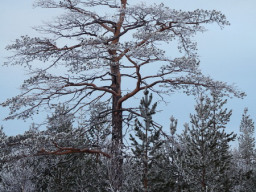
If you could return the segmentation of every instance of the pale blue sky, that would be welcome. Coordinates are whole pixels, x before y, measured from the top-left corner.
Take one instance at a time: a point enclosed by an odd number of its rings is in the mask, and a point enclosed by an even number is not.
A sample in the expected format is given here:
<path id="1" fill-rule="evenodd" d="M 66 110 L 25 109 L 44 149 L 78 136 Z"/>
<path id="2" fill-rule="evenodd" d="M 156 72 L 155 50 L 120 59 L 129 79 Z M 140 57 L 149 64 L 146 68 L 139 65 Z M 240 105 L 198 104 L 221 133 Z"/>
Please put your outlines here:
<path id="1" fill-rule="evenodd" d="M 203 71 L 218 80 L 222 80 L 231 84 L 235 83 L 239 88 L 247 93 L 247 97 L 242 100 L 235 98 L 229 101 L 228 107 L 233 109 L 233 115 L 227 130 L 238 132 L 240 122 L 244 107 L 249 107 L 249 113 L 255 122 L 256 118 L 256 87 L 255 89 L 256 78 L 256 0 L 171 0 L 153 1 L 147 1 L 147 5 L 151 2 L 162 2 L 167 6 L 173 8 L 186 10 L 203 9 L 215 9 L 221 11 L 225 14 L 231 25 L 221 30 L 215 25 L 208 26 L 209 30 L 202 34 L 197 35 L 195 39 L 198 43 L 199 55 L 201 60 L 200 64 Z M 56 10 L 50 9 L 46 9 L 32 8 L 33 0 L 9 0 L 0 2 L 0 63 L 2 64 L 5 58 L 9 53 L 5 51 L 4 47 L 20 36 L 26 34 L 33 35 L 37 34 L 30 27 L 40 25 L 44 20 L 48 20 L 57 14 Z M 167 100 L 171 103 L 167 107 L 160 105 L 159 109 L 164 110 L 157 118 L 159 123 L 167 127 L 169 116 L 172 115 L 179 119 L 179 129 L 183 128 L 183 123 L 189 120 L 189 113 L 193 112 L 194 103 L 193 99 L 181 94 L 175 94 Z M 1 93 L 0 98 L 0 102 L 19 93 L 19 86 L 24 79 L 26 71 L 17 66 L 7 68 L 0 66 L 0 87 Z M 22 121 L 15 120 L 4 122 L 0 121 L 0 125 L 4 125 L 5 130 L 8 135 L 12 135 L 20 133 L 29 127 L 31 121 L 24 122 Z M 7 109 L 0 108 L 0 119 L 3 119 L 8 113 Z M 135 0 L 129 1 L 127 2 L 136 2 Z"/>

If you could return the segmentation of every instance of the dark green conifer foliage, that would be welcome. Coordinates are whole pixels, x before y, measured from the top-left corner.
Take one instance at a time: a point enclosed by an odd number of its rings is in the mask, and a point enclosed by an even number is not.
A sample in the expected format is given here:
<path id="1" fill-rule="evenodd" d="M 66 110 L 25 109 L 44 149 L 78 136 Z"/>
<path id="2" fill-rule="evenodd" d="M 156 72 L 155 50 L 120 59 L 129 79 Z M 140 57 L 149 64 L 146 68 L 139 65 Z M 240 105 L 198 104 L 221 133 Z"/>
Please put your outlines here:
<path id="1" fill-rule="evenodd" d="M 228 151 L 229 147 L 229 142 L 234 140 L 236 135 L 232 133 L 229 134 L 225 132 L 225 127 L 229 120 L 232 112 L 222 108 L 226 104 L 227 100 L 223 100 L 216 94 L 211 94 L 212 98 L 206 97 L 201 97 L 195 107 L 196 114 L 190 115 L 191 121 L 191 128 L 187 123 L 185 126 L 185 130 L 180 137 L 181 142 L 185 149 L 183 160 L 186 166 L 184 169 L 185 177 L 190 189 L 193 191 L 203 192 L 210 191 L 230 191 L 231 185 L 230 180 L 228 177 L 228 171 L 230 167 L 231 156 Z"/>
<path id="2" fill-rule="evenodd" d="M 53 133 L 59 133 L 64 132 L 62 133 L 67 133 L 72 131 L 73 125 L 72 125 L 74 121 L 74 116 L 70 114 L 67 114 L 69 109 L 65 105 L 61 104 L 58 104 L 55 108 L 55 109 L 54 113 L 50 116 L 47 117 L 48 123 L 47 130 L 52 132 Z"/>
<path id="3" fill-rule="evenodd" d="M 72 155 L 54 156 L 55 155 L 38 157 L 37 161 L 34 161 L 36 170 L 35 170 L 38 174 L 37 178 L 34 179 L 37 184 L 37 188 L 38 191 L 54 191 L 59 192 L 65 190 L 71 190 L 74 185 L 75 185 L 74 174 L 75 169 L 77 168 L 75 164 L 78 155 Z M 47 117 L 47 127 L 46 131 L 42 132 L 41 137 L 45 137 L 45 146 L 47 150 L 55 150 L 59 147 L 74 146 L 73 137 L 72 133 L 74 132 L 73 125 L 74 120 L 74 116 L 67 113 L 69 109 L 63 104 L 57 104 L 53 113 Z"/>
<path id="4" fill-rule="evenodd" d="M 107 141 L 111 133 L 111 120 L 110 122 L 111 117 L 109 113 L 109 115 L 105 115 L 104 112 L 105 111 L 109 110 L 108 106 L 104 103 L 99 102 L 96 104 L 94 104 L 90 106 L 90 117 L 88 121 L 88 122 L 81 123 L 80 127 L 81 126 L 85 128 L 84 134 L 86 139 L 87 145 L 88 146 L 101 149 L 109 147 L 108 145 L 108 141 Z"/>
<path id="5" fill-rule="evenodd" d="M 59 192 L 66 191 L 88 191 L 92 192 L 97 191 L 102 191 L 106 186 L 106 169 L 102 161 L 101 157 L 92 155 L 77 153 L 79 154 L 69 154 L 58 156 L 55 155 L 42 158 L 46 168 L 41 171 L 37 169 L 37 172 L 44 176 L 38 179 L 38 190 Z M 66 112 L 70 109 L 62 103 L 56 106 L 54 113 L 50 116 L 48 116 L 48 124 L 47 129 L 44 133 L 52 147 L 54 147 L 53 142 L 58 146 L 51 149 L 54 150 L 59 147 L 91 147 L 96 144 L 102 144 L 98 141 L 104 140 L 104 138 L 99 139 L 97 136 L 103 136 L 102 134 L 97 132 L 103 125 L 102 120 L 98 119 L 93 126 L 97 123 L 98 129 L 96 130 L 85 127 L 73 128 L 74 116 Z M 88 138 L 86 133 L 91 130 L 94 130 L 94 138 Z M 94 118 L 93 116 L 100 107 L 95 107 L 93 111 L 89 114 L 90 118 Z"/>
<path id="6" fill-rule="evenodd" d="M 152 94 L 149 95 L 148 89 L 144 91 L 144 96 L 141 100 L 139 108 L 140 108 L 141 116 L 144 120 L 144 123 L 141 123 L 137 118 L 135 121 L 135 126 L 134 130 L 136 136 L 130 135 L 130 139 L 133 147 L 132 151 L 138 163 L 142 165 L 144 174 L 142 179 L 144 187 L 145 192 L 153 190 L 153 185 L 156 175 L 151 174 L 154 166 L 157 164 L 157 159 L 161 156 L 158 152 L 163 142 L 160 139 L 161 128 L 155 127 L 153 124 L 152 115 L 156 114 L 156 109 L 157 103 L 154 103 L 151 107 L 152 98 Z"/>

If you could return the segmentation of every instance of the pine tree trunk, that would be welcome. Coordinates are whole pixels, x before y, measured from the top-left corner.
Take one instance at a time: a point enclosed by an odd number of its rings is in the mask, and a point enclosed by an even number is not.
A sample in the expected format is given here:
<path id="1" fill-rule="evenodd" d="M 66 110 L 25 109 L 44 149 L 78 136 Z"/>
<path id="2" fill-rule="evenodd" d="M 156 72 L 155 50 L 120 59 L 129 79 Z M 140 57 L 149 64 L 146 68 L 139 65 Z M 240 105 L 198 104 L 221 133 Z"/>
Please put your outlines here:
<path id="1" fill-rule="evenodd" d="M 112 148 L 111 146 L 112 154 L 111 165 L 112 187 L 113 187 L 115 191 L 120 191 L 120 189 L 122 185 L 123 176 L 122 175 L 122 167 L 123 163 L 122 152 L 123 137 L 122 132 L 122 104 L 118 102 L 121 97 L 121 80 L 119 64 L 117 63 L 116 63 L 111 66 L 111 73 L 113 74 L 112 79 L 112 88 L 117 94 L 112 96 Z"/>
<path id="2" fill-rule="evenodd" d="M 202 186 L 202 190 L 205 192 L 206 192 L 206 183 L 205 178 L 206 180 L 205 175 L 206 177 L 206 172 L 205 168 L 203 168 L 202 175 L 202 183 L 201 181 Z"/>
<path id="3" fill-rule="evenodd" d="M 112 174 L 111 172 L 112 178 L 112 185 L 115 191 L 116 192 L 120 191 L 122 184 L 123 181 L 122 168 L 123 163 L 122 152 L 123 137 L 122 132 L 122 103 L 120 102 L 119 101 L 122 96 L 121 93 L 121 83 L 120 62 L 120 58 L 118 58 L 116 50 L 109 50 L 110 55 L 112 55 L 112 62 L 111 66 L 112 82 L 111 88 L 116 94 L 112 94 L 112 157 L 111 161 L 112 167 Z M 124 20 L 125 16 L 125 12 L 120 12 L 119 19 L 116 25 L 114 36 L 118 38 L 112 41 L 113 46 L 114 45 L 119 43 L 119 37 Z M 125 9 L 127 4 L 127 0 L 120 0 L 121 2 L 121 6 L 124 10 Z"/>
<path id="4" fill-rule="evenodd" d="M 112 157 L 111 161 L 112 167 L 112 174 L 111 172 L 112 178 L 112 184 L 115 191 L 120 191 L 120 189 L 122 185 L 122 179 L 123 181 L 122 174 L 122 167 L 123 163 L 122 152 L 122 111 L 120 110 L 118 111 L 113 111 L 112 116 Z M 113 97 L 113 108 L 116 103 L 116 101 L 118 98 Z"/>

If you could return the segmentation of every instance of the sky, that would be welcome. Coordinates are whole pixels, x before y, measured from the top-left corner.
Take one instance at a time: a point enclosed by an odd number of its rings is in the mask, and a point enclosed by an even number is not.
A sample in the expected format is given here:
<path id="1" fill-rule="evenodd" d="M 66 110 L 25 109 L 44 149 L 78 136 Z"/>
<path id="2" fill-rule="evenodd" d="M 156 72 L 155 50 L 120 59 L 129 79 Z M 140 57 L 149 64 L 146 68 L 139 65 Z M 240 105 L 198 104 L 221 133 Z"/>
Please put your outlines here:
<path id="1" fill-rule="evenodd" d="M 218 10 L 225 14 L 231 25 L 226 27 L 222 30 L 216 25 L 210 25 L 206 27 L 210 30 L 202 34 L 198 34 L 194 39 L 198 44 L 198 54 L 201 60 L 200 65 L 204 74 L 212 76 L 214 79 L 224 81 L 235 85 L 241 90 L 246 92 L 247 96 L 243 99 L 234 98 L 229 100 L 227 107 L 233 110 L 233 114 L 227 130 L 239 133 L 239 126 L 242 114 L 245 107 L 249 107 L 249 113 L 254 121 L 256 121 L 256 19 L 256 0 L 164 0 L 160 1 L 146 0 L 147 4 L 163 2 L 165 5 L 175 9 L 190 10 L 199 9 Z M 19 87 L 24 79 L 26 79 L 26 72 L 22 67 L 16 66 L 12 66 L 6 67 L 2 65 L 5 59 L 5 57 L 12 53 L 5 51 L 5 46 L 11 43 L 22 35 L 37 35 L 31 27 L 40 25 L 44 21 L 50 20 L 59 13 L 55 10 L 49 9 L 32 8 L 33 0 L 11 0 L 5 1 L 1 0 L 0 5 L 0 76 L 0 102 L 20 93 Z M 158 123 L 163 124 L 166 129 L 168 129 L 168 120 L 171 115 L 175 116 L 178 120 L 178 130 L 182 131 L 184 123 L 189 121 L 189 114 L 193 112 L 195 102 L 192 98 L 180 93 L 172 95 L 168 100 L 169 104 L 166 106 L 160 103 L 159 110 L 163 110 L 156 118 Z M 32 121 L 40 121 L 40 117 L 25 122 L 20 120 L 2 121 L 2 119 L 8 115 L 8 108 L 0 108 L 0 125 L 3 125 L 5 132 L 9 135 L 14 135 L 19 134 L 28 129 Z M 128 2 L 137 2 L 134 0 L 128 0 Z"/>

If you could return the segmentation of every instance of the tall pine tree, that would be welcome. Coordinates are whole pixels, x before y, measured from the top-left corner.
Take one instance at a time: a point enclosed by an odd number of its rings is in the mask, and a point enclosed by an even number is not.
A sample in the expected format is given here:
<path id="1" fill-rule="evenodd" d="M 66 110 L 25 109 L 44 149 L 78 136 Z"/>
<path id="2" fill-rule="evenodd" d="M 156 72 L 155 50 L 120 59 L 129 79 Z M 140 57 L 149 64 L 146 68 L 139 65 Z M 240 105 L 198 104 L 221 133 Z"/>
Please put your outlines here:
<path id="1" fill-rule="evenodd" d="M 191 121 L 191 126 L 186 124 L 184 133 L 180 135 L 180 140 L 183 147 L 183 158 L 181 158 L 183 167 L 183 177 L 189 189 L 193 191 L 203 192 L 210 191 L 230 191 L 231 185 L 229 177 L 228 179 L 228 174 L 231 158 L 228 150 L 229 148 L 229 142 L 234 140 L 236 136 L 232 133 L 228 134 L 225 131 L 225 127 L 229 120 L 232 112 L 222 108 L 226 104 L 227 100 L 223 100 L 216 94 L 211 94 L 212 98 L 205 96 L 200 98 L 195 108 L 196 114 L 190 115 Z"/>

